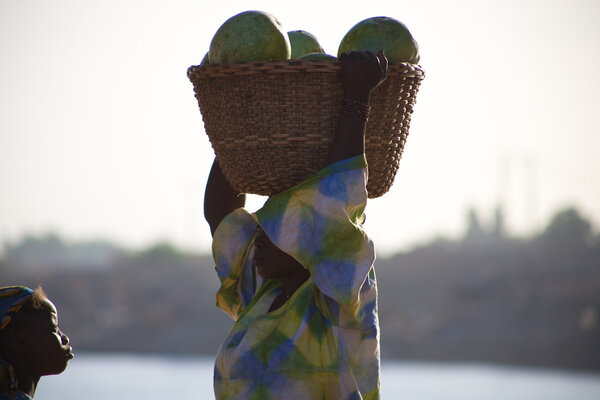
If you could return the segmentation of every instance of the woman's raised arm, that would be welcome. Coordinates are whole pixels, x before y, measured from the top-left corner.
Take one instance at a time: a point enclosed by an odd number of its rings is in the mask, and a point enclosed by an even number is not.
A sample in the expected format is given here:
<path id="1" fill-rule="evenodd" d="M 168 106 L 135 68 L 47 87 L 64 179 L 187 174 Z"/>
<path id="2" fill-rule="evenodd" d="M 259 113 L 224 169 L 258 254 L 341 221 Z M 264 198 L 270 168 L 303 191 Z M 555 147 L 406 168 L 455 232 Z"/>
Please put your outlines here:
<path id="1" fill-rule="evenodd" d="M 218 163 L 216 157 L 210 172 L 205 191 L 204 208 L 204 212 L 205 218 L 209 224 L 212 235 L 223 218 L 231 212 L 245 205 L 246 195 L 235 190 L 226 179 Z"/>
<path id="2" fill-rule="evenodd" d="M 336 132 L 326 160 L 327 165 L 364 153 L 364 139 L 368 117 L 371 91 L 381 84 L 386 79 L 388 62 L 381 50 L 376 56 L 372 52 L 352 51 L 339 56 L 344 93 L 344 104 Z"/>

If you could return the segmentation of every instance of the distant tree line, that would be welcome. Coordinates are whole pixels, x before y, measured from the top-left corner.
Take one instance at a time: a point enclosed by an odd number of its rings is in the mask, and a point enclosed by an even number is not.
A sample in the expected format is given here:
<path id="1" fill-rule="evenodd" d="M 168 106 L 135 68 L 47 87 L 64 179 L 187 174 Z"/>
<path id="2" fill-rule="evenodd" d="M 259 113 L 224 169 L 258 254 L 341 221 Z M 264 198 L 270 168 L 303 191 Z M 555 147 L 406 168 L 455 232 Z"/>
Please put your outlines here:
<path id="1" fill-rule="evenodd" d="M 129 253 L 139 253 L 149 259 L 170 256 L 184 256 L 188 254 L 167 242 L 155 243 L 139 251 L 134 251 L 110 241 L 101 239 L 72 242 L 68 242 L 57 233 L 51 232 L 43 235 L 26 235 L 15 242 L 5 241 L 3 247 L 4 256 L 0 258 L 0 268 L 10 266 L 29 269 L 46 268 L 70 269 L 75 268 L 105 268 L 111 265 L 114 259 Z M 556 212 L 543 231 L 529 238 L 521 239 L 533 243 L 545 243 L 550 246 L 554 243 L 559 242 L 577 246 L 577 244 L 594 246 L 600 243 L 600 232 L 594 232 L 591 222 L 583 217 L 579 211 L 572 207 Z M 467 213 L 465 235 L 454 244 L 462 243 L 471 246 L 476 245 L 485 246 L 502 240 L 520 240 L 507 235 L 502 209 L 498 208 L 495 212 L 494 224 L 491 228 L 484 227 L 475 211 L 471 208 Z M 448 239 L 438 238 L 433 241 L 450 242 Z M 431 245 L 424 242 L 423 246 Z"/>
<path id="2" fill-rule="evenodd" d="M 491 227 L 482 226 L 475 211 L 468 211 L 465 234 L 457 240 L 438 238 L 407 251 L 376 261 L 379 290 L 382 354 L 384 358 L 489 362 L 577 369 L 600 370 L 600 236 L 576 209 L 568 208 L 557 212 L 541 232 L 528 238 L 515 238 L 506 233 L 500 209 Z M 62 327 L 69 335 L 76 350 L 91 351 L 214 354 L 233 321 L 214 306 L 218 281 L 210 255 L 185 253 L 167 243 L 157 243 L 139 251 L 127 250 L 108 242 L 98 241 L 69 243 L 51 234 L 37 237 L 28 236 L 15 243 L 4 243 L 4 256 L 0 261 L 0 286 L 8 284 L 42 285 L 58 306 Z"/>

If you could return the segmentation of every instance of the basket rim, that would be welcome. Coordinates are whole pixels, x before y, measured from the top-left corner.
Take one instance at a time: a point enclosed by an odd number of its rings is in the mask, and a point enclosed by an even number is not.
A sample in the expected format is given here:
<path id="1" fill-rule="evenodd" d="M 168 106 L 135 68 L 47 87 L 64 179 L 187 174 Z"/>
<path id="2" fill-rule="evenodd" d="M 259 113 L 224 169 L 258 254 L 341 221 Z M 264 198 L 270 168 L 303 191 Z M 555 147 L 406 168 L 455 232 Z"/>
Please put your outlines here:
<path id="1" fill-rule="evenodd" d="M 338 60 L 308 60 L 290 59 L 284 60 L 258 61 L 242 63 L 232 63 L 212 65 L 192 65 L 187 70 L 187 75 L 190 80 L 206 79 L 216 77 L 220 77 L 237 75 L 296 73 L 310 72 L 317 73 L 332 73 L 336 74 L 342 69 Z M 403 75 L 407 77 L 416 77 L 423 80 L 425 73 L 421 65 L 402 62 L 388 63 L 388 76 L 399 75 Z"/>

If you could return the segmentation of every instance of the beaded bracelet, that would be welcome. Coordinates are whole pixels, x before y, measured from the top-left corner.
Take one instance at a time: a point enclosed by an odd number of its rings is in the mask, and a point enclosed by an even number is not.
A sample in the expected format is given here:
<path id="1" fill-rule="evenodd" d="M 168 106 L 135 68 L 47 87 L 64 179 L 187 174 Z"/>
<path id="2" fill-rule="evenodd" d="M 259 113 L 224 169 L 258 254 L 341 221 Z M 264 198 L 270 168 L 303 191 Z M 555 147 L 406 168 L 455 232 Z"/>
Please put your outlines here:
<path id="1" fill-rule="evenodd" d="M 360 118 L 364 120 L 364 121 L 368 121 L 371 109 L 371 106 L 363 102 L 349 98 L 345 98 L 343 101 L 342 112 L 343 114 Z"/>
<path id="2" fill-rule="evenodd" d="M 346 115 L 360 118 L 364 120 L 364 121 L 368 121 L 371 109 L 371 106 L 363 102 L 349 98 L 345 98 L 343 101 L 342 110 L 342 114 Z"/>

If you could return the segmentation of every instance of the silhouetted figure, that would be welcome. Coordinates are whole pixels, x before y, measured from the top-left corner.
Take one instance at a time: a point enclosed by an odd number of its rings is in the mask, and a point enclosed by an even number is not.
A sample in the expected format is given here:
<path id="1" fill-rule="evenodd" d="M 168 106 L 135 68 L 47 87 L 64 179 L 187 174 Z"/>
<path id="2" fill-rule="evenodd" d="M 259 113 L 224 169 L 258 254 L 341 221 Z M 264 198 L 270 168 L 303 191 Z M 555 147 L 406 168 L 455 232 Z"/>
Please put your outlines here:
<path id="1" fill-rule="evenodd" d="M 0 400 L 18 400 L 33 399 L 40 376 L 58 374 L 64 371 L 69 360 L 73 358 L 72 349 L 69 345 L 69 338 L 59 330 L 57 311 L 54 305 L 46 296 L 41 288 L 33 290 L 23 286 L 0 287 Z"/>
<path id="2" fill-rule="evenodd" d="M 236 321 L 218 352 L 214 376 L 215 395 L 219 399 L 379 399 L 379 337 L 376 282 L 373 266 L 375 255 L 373 245 L 362 229 L 361 223 L 367 199 L 367 167 L 364 151 L 364 139 L 371 91 L 386 79 L 387 61 L 382 53 L 350 52 L 339 57 L 345 97 L 344 105 L 324 169 L 294 187 L 270 197 L 262 208 L 253 215 L 244 210 L 245 196 L 231 188 L 215 159 L 207 184 L 205 202 L 205 215 L 213 234 L 213 255 L 221 283 L 216 303 Z"/>

